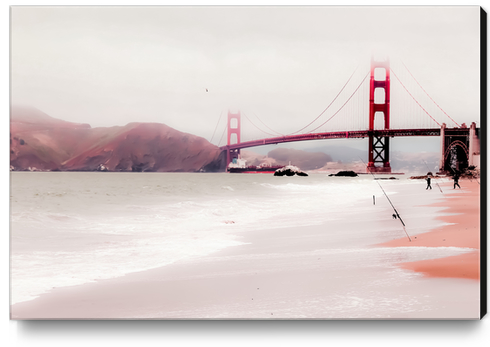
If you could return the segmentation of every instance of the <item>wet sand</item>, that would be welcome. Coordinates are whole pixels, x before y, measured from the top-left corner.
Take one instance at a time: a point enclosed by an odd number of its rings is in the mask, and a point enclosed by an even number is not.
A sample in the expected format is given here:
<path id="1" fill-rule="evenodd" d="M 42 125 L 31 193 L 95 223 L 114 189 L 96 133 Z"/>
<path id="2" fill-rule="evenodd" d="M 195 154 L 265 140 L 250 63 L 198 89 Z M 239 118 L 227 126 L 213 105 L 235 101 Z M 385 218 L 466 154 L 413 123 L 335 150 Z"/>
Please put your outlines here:
<path id="1" fill-rule="evenodd" d="M 405 248 L 396 246 L 408 246 L 403 239 L 391 241 L 381 247 L 375 246 L 390 238 L 397 239 L 402 233 L 398 221 L 391 218 L 391 209 L 383 197 L 373 205 L 372 195 L 368 195 L 355 209 L 355 219 L 350 210 L 323 224 L 299 228 L 282 228 L 248 232 L 242 235 L 245 245 L 230 247 L 209 256 L 183 261 L 164 267 L 78 286 L 57 288 L 33 300 L 11 305 L 11 319 L 477 319 L 479 311 L 479 281 L 457 278 L 427 278 L 398 263 L 412 258 Z M 466 187 L 457 195 L 440 200 L 434 192 L 427 192 L 417 185 L 417 190 L 408 185 L 391 197 L 398 209 L 411 219 L 411 230 L 417 235 L 411 246 L 432 244 L 428 240 L 433 238 L 434 246 L 442 242 L 460 247 L 469 247 L 468 237 L 455 237 L 460 234 L 455 230 L 453 236 L 438 229 L 425 233 L 440 222 L 432 217 L 457 198 L 470 196 Z M 416 206 L 423 196 L 428 201 L 440 201 L 440 207 Z M 457 256 L 458 261 L 468 258 L 474 264 L 474 255 Z M 445 260 L 420 261 L 420 264 L 432 264 Z M 468 214 L 476 207 L 469 199 Z M 471 243 L 477 253 L 478 244 Z M 450 218 L 469 219 L 456 216 Z"/>
<path id="2" fill-rule="evenodd" d="M 441 189 L 446 193 L 443 201 L 432 206 L 445 207 L 444 213 L 449 214 L 437 218 L 449 224 L 426 233 L 420 234 L 413 238 L 411 243 L 407 238 L 402 238 L 381 244 L 381 246 L 392 247 L 462 247 L 475 249 L 470 253 L 437 259 L 409 262 L 399 264 L 403 268 L 419 272 L 430 277 L 462 278 L 479 280 L 480 276 L 480 186 L 476 180 L 462 180 L 460 184 L 463 188 L 454 190 L 451 183 L 442 184 Z M 439 189 L 435 185 L 433 189 Z"/>

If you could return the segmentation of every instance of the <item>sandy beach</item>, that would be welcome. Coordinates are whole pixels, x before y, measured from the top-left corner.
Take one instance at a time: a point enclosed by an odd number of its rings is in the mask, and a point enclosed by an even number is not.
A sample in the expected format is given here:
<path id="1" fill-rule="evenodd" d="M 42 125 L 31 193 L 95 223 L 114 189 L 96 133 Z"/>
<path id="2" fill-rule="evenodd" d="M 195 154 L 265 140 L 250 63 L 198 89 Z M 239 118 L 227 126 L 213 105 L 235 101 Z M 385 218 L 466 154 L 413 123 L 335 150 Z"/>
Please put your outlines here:
<path id="1" fill-rule="evenodd" d="M 475 249 L 470 253 L 438 259 L 410 262 L 399 264 L 402 268 L 420 272 L 427 276 L 433 277 L 465 278 L 478 280 L 480 276 L 480 184 L 475 180 L 463 180 L 461 191 L 456 187 L 455 194 L 449 195 L 448 191 L 454 190 L 452 184 L 446 183 L 441 186 L 442 190 L 447 192 L 443 201 L 434 205 L 446 208 L 444 212 L 448 214 L 437 218 L 450 224 L 419 235 L 413 238 L 411 242 L 406 238 L 401 238 L 381 244 L 381 246 L 392 247 L 463 247 Z M 438 189 L 435 185 L 433 189 Z"/>
<path id="2" fill-rule="evenodd" d="M 410 221 L 410 232 L 414 232 L 411 242 L 404 238 L 398 220 L 392 220 L 389 203 L 381 196 L 373 206 L 371 194 L 355 207 L 355 219 L 349 210 L 326 223 L 300 228 L 282 228 L 248 232 L 241 235 L 241 239 L 245 244 L 228 248 L 208 256 L 179 262 L 159 268 L 77 286 L 57 288 L 33 300 L 11 305 L 11 319 L 479 319 L 479 187 L 476 182 L 462 181 L 460 191 L 442 196 L 435 186 L 432 191 L 425 191 L 422 183 L 405 186 L 392 197 L 401 214 Z M 428 246 L 439 252 L 455 252 L 464 247 L 464 254 L 450 257 L 441 257 L 436 253 L 430 255 L 430 260 L 412 261 L 420 257 L 417 246 L 426 252 Z M 352 243 L 346 250 L 339 240 L 347 234 Z M 429 206 L 419 204 L 422 197 L 438 203 Z M 450 187 L 444 184 L 443 188 L 446 192 Z M 467 253 L 467 247 L 475 250 Z"/>

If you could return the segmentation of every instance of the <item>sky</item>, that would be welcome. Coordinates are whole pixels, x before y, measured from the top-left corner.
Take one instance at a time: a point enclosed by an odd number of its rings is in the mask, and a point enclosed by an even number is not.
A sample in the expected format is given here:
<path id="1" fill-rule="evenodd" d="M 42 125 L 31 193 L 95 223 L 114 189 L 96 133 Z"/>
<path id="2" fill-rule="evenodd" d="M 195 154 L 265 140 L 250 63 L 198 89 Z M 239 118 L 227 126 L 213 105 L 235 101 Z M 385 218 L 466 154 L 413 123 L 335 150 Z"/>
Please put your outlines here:
<path id="1" fill-rule="evenodd" d="M 284 134 L 299 130 L 318 116 L 336 96 L 354 71 L 360 76 L 368 71 L 372 54 L 388 55 L 392 66 L 405 64 L 418 82 L 437 104 L 458 123 L 479 122 L 480 92 L 480 57 L 479 6 L 390 7 L 280 6 L 227 6 L 63 7 L 13 6 L 11 10 L 11 78 L 10 91 L 11 103 L 33 106 L 53 117 L 79 123 L 89 123 L 92 127 L 124 125 L 131 122 L 157 122 L 206 138 L 216 144 L 225 145 L 225 119 L 228 111 L 239 111 L 259 127 Z M 250 132 L 256 138 L 270 136 Z"/>

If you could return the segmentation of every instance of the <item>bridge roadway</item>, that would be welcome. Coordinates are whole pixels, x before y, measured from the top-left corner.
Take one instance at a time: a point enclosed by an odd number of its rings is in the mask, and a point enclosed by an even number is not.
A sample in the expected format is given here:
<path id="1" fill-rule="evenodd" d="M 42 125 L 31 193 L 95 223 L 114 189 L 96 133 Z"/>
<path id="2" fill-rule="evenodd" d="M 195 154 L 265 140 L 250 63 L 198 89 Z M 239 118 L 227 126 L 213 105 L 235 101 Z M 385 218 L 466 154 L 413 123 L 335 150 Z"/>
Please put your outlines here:
<path id="1" fill-rule="evenodd" d="M 219 148 L 223 150 L 233 150 L 258 146 L 290 142 L 301 141 L 325 139 L 352 138 L 364 138 L 373 135 L 377 137 L 420 136 L 440 136 L 441 132 L 441 128 L 432 128 L 430 129 L 395 129 L 375 130 L 371 131 L 367 130 L 353 131 L 325 132 L 323 133 L 314 133 L 282 136 L 257 140 L 248 141 L 221 147 Z"/>

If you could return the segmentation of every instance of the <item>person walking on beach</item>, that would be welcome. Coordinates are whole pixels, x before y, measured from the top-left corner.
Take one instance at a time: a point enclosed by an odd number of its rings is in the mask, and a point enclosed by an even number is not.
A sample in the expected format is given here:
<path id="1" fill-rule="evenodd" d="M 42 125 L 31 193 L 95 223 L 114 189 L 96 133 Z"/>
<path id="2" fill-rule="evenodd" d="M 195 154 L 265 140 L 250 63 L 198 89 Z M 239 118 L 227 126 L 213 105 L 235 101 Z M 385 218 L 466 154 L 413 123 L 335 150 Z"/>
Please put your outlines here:
<path id="1" fill-rule="evenodd" d="M 430 188 L 431 189 L 432 189 L 431 184 L 431 178 L 429 174 L 426 179 L 427 181 L 427 185 L 426 190 Z"/>
<path id="2" fill-rule="evenodd" d="M 459 175 L 455 174 L 453 178 L 454 180 L 454 185 L 453 189 L 456 189 L 456 185 L 460 190 L 462 188 L 460 187 L 458 181 L 459 183 Z"/>

